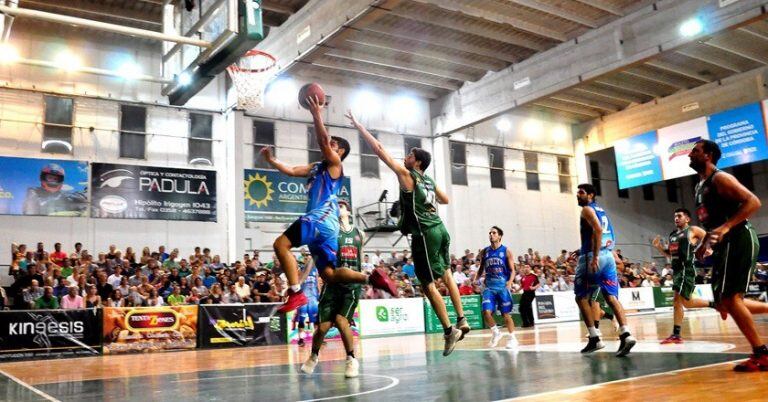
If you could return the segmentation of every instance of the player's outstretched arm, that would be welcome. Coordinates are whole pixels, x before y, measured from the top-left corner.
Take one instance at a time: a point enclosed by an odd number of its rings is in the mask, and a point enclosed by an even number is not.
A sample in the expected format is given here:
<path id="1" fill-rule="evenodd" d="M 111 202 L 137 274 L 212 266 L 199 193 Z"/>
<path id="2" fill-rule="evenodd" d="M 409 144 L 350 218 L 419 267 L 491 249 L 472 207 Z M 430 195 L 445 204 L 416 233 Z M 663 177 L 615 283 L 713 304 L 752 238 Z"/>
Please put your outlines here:
<path id="1" fill-rule="evenodd" d="M 352 112 L 348 111 L 345 116 L 349 119 L 351 124 L 357 129 L 364 139 L 370 146 L 374 152 L 391 170 L 397 174 L 399 179 L 402 176 L 406 176 L 410 177 L 410 174 L 404 166 L 393 159 L 391 155 L 387 152 L 378 140 L 360 123 L 356 119 Z"/>
<path id="2" fill-rule="evenodd" d="M 330 141 L 330 137 L 322 119 L 321 112 L 324 104 L 320 104 L 318 99 L 315 97 L 307 97 L 307 102 L 309 106 L 310 113 L 312 114 L 317 142 L 325 160 L 328 162 L 329 169 L 341 166 L 341 159 L 339 155 L 331 149 Z"/>
<path id="3" fill-rule="evenodd" d="M 652 243 L 655 248 L 663 255 L 667 257 L 671 257 L 671 255 L 668 250 L 668 249 L 664 247 L 661 241 L 661 236 L 657 235 L 653 240 Z"/>
<path id="4" fill-rule="evenodd" d="M 289 166 L 281 162 L 275 158 L 271 151 L 271 147 L 265 147 L 261 149 L 260 153 L 269 164 L 276 169 L 281 172 L 287 175 L 295 177 L 307 177 L 309 174 L 314 164 L 305 165 Z"/>

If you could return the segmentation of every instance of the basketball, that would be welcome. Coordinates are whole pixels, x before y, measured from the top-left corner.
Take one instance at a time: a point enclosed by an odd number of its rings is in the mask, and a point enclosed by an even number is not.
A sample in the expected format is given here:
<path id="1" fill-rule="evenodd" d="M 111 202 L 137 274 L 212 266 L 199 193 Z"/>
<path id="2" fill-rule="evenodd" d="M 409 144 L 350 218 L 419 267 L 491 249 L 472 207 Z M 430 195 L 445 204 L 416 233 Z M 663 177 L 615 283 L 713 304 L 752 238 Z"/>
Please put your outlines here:
<path id="1" fill-rule="evenodd" d="M 317 98 L 321 104 L 325 104 L 326 100 L 324 91 L 321 86 L 317 83 L 312 82 L 305 85 L 300 89 L 298 97 L 299 104 L 305 109 L 309 109 L 309 105 L 306 101 L 307 97 L 313 96 Z"/>

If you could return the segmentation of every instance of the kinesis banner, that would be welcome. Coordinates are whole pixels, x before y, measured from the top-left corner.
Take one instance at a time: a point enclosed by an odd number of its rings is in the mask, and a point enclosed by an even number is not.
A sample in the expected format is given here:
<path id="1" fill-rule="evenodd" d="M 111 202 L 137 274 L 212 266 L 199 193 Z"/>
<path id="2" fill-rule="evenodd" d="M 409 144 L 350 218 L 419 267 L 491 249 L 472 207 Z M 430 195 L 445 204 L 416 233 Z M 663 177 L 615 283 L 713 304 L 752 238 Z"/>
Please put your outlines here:
<path id="1" fill-rule="evenodd" d="M 88 163 L 81 161 L 0 157 L 0 214 L 17 215 L 70 216 L 86 216 L 88 207 L 87 191 L 88 177 Z"/>
<path id="2" fill-rule="evenodd" d="M 91 216 L 98 218 L 118 218 L 197 221 L 216 221 L 216 172 L 206 170 L 176 169 L 146 166 L 93 163 L 91 181 L 92 189 Z"/>
<path id="3" fill-rule="evenodd" d="M 285 314 L 273 314 L 278 304 L 234 304 L 230 305 L 200 305 L 199 344 L 201 348 L 213 347 L 257 346 L 264 345 L 285 344 L 287 336 L 286 331 L 287 327 Z"/>
<path id="4" fill-rule="evenodd" d="M 100 309 L 83 309 L 81 310 L 41 310 L 19 311 L 0 311 L 0 361 L 6 360 L 40 358 L 65 358 L 83 356 L 99 355 L 101 351 L 101 343 L 100 330 L 102 317 Z"/>

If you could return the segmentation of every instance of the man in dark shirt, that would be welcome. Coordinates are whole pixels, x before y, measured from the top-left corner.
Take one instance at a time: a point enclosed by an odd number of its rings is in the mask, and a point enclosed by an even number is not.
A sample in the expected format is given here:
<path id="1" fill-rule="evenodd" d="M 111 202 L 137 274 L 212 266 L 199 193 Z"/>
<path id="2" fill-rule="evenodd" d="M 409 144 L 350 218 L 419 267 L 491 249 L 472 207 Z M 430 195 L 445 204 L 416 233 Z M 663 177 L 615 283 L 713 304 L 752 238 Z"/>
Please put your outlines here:
<path id="1" fill-rule="evenodd" d="M 105 272 L 100 272 L 97 276 L 97 284 L 96 286 L 98 295 L 101 296 L 102 300 L 106 300 L 111 297 L 113 291 L 113 287 L 107 281 L 107 276 Z"/>
<path id="2" fill-rule="evenodd" d="M 522 327 L 534 327 L 534 319 L 532 305 L 535 298 L 535 291 L 540 285 L 538 277 L 532 272 L 530 266 L 526 264 L 523 267 L 523 275 L 521 279 L 521 283 L 523 291 L 523 294 L 520 301 L 520 312 L 523 324 Z"/>

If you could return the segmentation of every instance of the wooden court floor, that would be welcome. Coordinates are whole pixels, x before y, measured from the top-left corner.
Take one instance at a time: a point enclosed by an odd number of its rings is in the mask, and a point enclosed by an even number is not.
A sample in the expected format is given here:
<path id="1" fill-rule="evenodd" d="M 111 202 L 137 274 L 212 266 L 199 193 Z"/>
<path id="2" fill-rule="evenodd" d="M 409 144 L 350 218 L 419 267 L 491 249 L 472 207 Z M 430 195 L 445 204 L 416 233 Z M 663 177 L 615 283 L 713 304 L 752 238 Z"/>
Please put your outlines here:
<path id="1" fill-rule="evenodd" d="M 616 347 L 615 332 L 605 320 L 601 327 L 608 347 L 589 356 L 577 353 L 584 343 L 584 328 L 577 323 L 548 324 L 516 332 L 521 344 L 519 352 L 487 348 L 489 330 L 471 332 L 450 357 L 441 356 L 441 335 L 419 335 L 365 339 L 358 342 L 357 349 L 361 364 L 361 376 L 355 379 L 345 379 L 343 375 L 345 354 L 340 342 L 331 340 L 321 353 L 321 363 L 312 376 L 298 373 L 298 366 L 309 353 L 309 348 L 294 345 L 254 348 L 207 350 L 6 363 L 0 365 L 0 401 L 120 401 L 194 401 L 198 400 L 287 401 L 331 400 L 410 401 L 435 400 L 477 401 L 515 399 L 538 401 L 594 401 L 611 400 L 634 401 L 735 401 L 768 400 L 768 373 L 736 373 L 731 370 L 734 363 L 745 358 L 750 349 L 731 320 L 723 321 L 711 310 L 688 313 L 683 327 L 684 345 L 658 345 L 669 333 L 672 325 L 671 313 L 630 317 L 630 327 L 640 342 L 627 358 L 613 357 Z M 768 341 L 768 322 L 767 318 L 757 318 L 761 334 Z"/>

